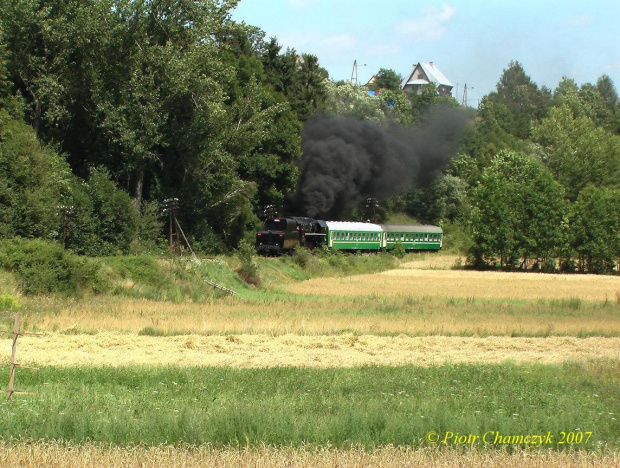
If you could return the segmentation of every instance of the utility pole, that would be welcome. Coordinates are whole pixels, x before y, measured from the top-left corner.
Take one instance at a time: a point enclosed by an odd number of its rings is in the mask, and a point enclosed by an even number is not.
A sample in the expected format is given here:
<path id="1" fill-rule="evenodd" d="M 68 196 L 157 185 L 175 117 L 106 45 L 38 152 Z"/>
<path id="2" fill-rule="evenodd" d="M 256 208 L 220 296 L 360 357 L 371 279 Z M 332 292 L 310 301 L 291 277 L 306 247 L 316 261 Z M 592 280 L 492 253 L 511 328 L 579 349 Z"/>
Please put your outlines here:
<path id="1" fill-rule="evenodd" d="M 351 77 L 350 81 L 352 85 L 354 85 L 352 84 L 358 85 L 358 71 L 357 60 L 354 60 L 354 62 Z"/>
<path id="2" fill-rule="evenodd" d="M 164 207 L 163 212 L 169 214 L 169 244 L 171 252 L 176 252 L 180 254 L 180 247 L 178 227 L 178 223 L 176 217 L 176 212 L 179 208 L 179 202 L 178 198 L 172 198 L 164 200 Z"/>
<path id="3" fill-rule="evenodd" d="M 358 67 L 357 60 L 354 60 L 353 67 L 351 75 L 350 82 L 353 85 L 359 85 L 358 78 Z M 362 64 L 362 66 L 367 66 L 367 64 Z"/>
<path id="4" fill-rule="evenodd" d="M 182 255 L 181 246 L 181 235 L 191 255 L 195 257 L 195 255 L 187 238 L 184 233 L 176 216 L 176 212 L 180 207 L 178 198 L 171 198 L 164 200 L 164 207 L 163 212 L 169 214 L 169 236 L 170 250 L 172 253 L 176 252 L 179 256 Z"/>
<path id="5" fill-rule="evenodd" d="M 467 84 L 465 84 L 464 87 L 462 103 L 462 104 L 465 108 L 468 104 L 467 91 Z M 470 87 L 470 89 L 474 89 L 474 87 Z"/>

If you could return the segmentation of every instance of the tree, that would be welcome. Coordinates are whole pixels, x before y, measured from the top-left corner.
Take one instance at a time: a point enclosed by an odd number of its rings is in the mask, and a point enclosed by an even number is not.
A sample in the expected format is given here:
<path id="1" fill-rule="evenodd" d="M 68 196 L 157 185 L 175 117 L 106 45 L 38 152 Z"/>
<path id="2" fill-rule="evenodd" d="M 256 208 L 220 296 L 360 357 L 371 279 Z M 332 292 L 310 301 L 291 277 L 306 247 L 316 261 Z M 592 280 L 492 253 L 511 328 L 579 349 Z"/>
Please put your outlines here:
<path id="1" fill-rule="evenodd" d="M 60 227 L 58 208 L 69 194 L 71 174 L 68 166 L 59 155 L 50 148 L 42 145 L 37 140 L 31 127 L 12 116 L 7 116 L 0 124 L 0 219 L 0 237 L 10 238 L 17 236 L 28 238 L 41 238 L 51 240 L 57 238 Z"/>
<path id="2" fill-rule="evenodd" d="M 620 137 L 606 131 L 601 127 L 597 127 L 593 121 L 586 116 L 575 117 L 571 108 L 566 104 L 561 107 L 552 109 L 547 117 L 533 128 L 533 138 L 538 144 L 541 157 L 556 179 L 563 185 L 570 200 L 576 200 L 580 191 L 590 183 L 598 187 L 610 187 L 617 186 L 620 176 Z"/>
<path id="3" fill-rule="evenodd" d="M 509 67 L 504 70 L 495 92 L 489 94 L 487 99 L 496 104 L 501 103 L 505 105 L 510 117 L 507 131 L 516 138 L 523 139 L 529 138 L 532 122 L 538 121 L 545 116 L 550 105 L 551 95 L 550 91 L 545 88 L 540 89 L 525 72 L 520 62 L 510 62 Z"/>
<path id="4" fill-rule="evenodd" d="M 236 156 L 240 179 L 256 184 L 258 195 L 257 206 L 262 207 L 272 204 L 282 205 L 285 192 L 294 189 L 298 170 L 295 163 L 301 156 L 300 142 L 301 125 L 283 97 L 260 85 L 253 77 L 245 86 L 240 97 L 232 105 L 227 115 L 230 120 L 226 126 L 228 136 L 226 144 L 227 151 Z"/>
<path id="5" fill-rule="evenodd" d="M 345 82 L 339 85 L 328 81 L 326 84 L 326 99 L 323 108 L 329 114 L 334 116 L 349 117 L 381 124 L 385 122 L 385 116 L 380 107 L 381 101 L 369 95 L 367 91 L 361 87 Z"/>
<path id="6" fill-rule="evenodd" d="M 606 75 L 602 75 L 597 81 L 596 88 L 602 99 L 612 115 L 613 121 L 610 126 L 611 126 L 610 130 L 614 132 L 616 135 L 620 135 L 620 101 L 614 85 L 611 79 Z"/>
<path id="7" fill-rule="evenodd" d="M 319 66 L 318 58 L 314 55 L 308 54 L 301 55 L 300 78 L 301 93 L 297 102 L 296 109 L 301 121 L 304 121 L 316 113 L 317 110 L 323 106 L 326 97 L 325 86 L 328 76 L 327 71 Z"/>
<path id="8" fill-rule="evenodd" d="M 564 77 L 555 90 L 553 96 L 553 101 L 554 107 L 562 107 L 564 104 L 570 108 L 575 118 L 586 117 L 592 120 L 596 126 L 604 127 L 607 130 L 615 132 L 615 120 L 614 109 L 608 106 L 598 88 L 589 83 L 583 84 L 580 89 L 574 80 Z"/>
<path id="9" fill-rule="evenodd" d="M 521 261 L 524 267 L 531 258 L 541 264 L 559 256 L 559 249 L 564 243 L 562 226 L 565 214 L 565 207 L 562 188 L 553 178 L 547 169 L 534 157 L 512 152 L 502 152 L 493 159 L 490 165 L 482 173 L 480 183 L 474 192 L 474 207 L 472 211 L 472 223 L 475 246 L 472 252 L 478 263 L 487 263 L 498 259 L 500 266 L 513 268 Z"/>
<path id="10" fill-rule="evenodd" d="M 0 100 L 4 99 L 8 92 L 10 85 L 8 78 L 8 72 L 7 68 L 8 58 L 8 54 L 2 28 L 0 23 Z"/>
<path id="11" fill-rule="evenodd" d="M 580 271 L 599 272 L 607 272 L 613 270 L 614 264 L 620 264 L 620 191 L 589 186 L 580 192 L 579 196 L 572 207 L 570 217 L 570 240 L 571 246 L 577 254 L 579 259 L 579 267 Z"/>
<path id="12" fill-rule="evenodd" d="M 385 90 L 396 91 L 400 91 L 400 85 L 402 80 L 402 76 L 396 73 L 394 70 L 390 69 L 381 68 L 377 74 L 375 75 L 375 79 L 371 87 L 372 89 L 381 91 Z"/>
<path id="13" fill-rule="evenodd" d="M 394 121 L 404 126 L 409 126 L 413 124 L 413 116 L 411 112 L 411 104 L 406 95 L 400 91 L 384 90 L 378 96 L 380 104 L 380 108 L 390 121 Z"/>
<path id="14" fill-rule="evenodd" d="M 618 95 L 613 82 L 609 76 L 605 74 L 598 78 L 596 83 L 596 87 L 598 91 L 602 96 L 605 103 L 610 109 L 614 109 L 619 102 Z"/>
<path id="15" fill-rule="evenodd" d="M 521 142 L 510 133 L 511 119 L 510 114 L 505 104 L 501 103 L 496 103 L 486 97 L 481 101 L 474 123 L 474 128 L 465 138 L 462 147 L 462 151 L 475 159 L 481 167 L 486 167 L 496 155 L 503 150 L 518 150 Z"/>
<path id="16" fill-rule="evenodd" d="M 267 105 L 261 82 L 264 78 L 260 59 L 262 34 L 257 28 L 234 24 L 229 18 L 236 1 L 205 0 L 200 2 L 169 0 L 102 0 L 40 2 L 25 0 L 1 5 L 2 25 L 8 28 L 11 39 L 9 68 L 10 78 L 27 103 L 28 117 L 43 141 L 57 141 L 60 149 L 66 152 L 74 172 L 85 179 L 91 177 L 91 167 L 105 167 L 110 175 L 134 195 L 139 207 L 143 199 L 183 195 L 185 207 L 194 207 L 222 232 L 231 230 L 230 223 L 218 221 L 252 206 L 256 185 L 251 179 L 262 177 L 247 164 L 249 153 L 230 154 L 236 149 L 230 134 L 230 120 L 240 115 L 241 101 L 250 95 L 248 83 L 258 82 L 260 105 Z M 299 152 L 298 135 L 291 137 L 294 127 L 284 117 L 286 105 L 277 98 L 269 98 L 278 111 L 270 114 L 280 122 L 277 126 L 273 120 L 262 123 L 261 138 L 252 143 L 254 149 L 266 145 L 265 158 L 274 163 L 267 155 L 281 152 L 282 163 L 271 169 L 277 172 L 277 192 L 292 184 L 284 174 Z M 266 137 L 272 123 L 279 131 L 288 128 L 286 135 Z M 226 208 L 227 214 L 210 212 Z"/>

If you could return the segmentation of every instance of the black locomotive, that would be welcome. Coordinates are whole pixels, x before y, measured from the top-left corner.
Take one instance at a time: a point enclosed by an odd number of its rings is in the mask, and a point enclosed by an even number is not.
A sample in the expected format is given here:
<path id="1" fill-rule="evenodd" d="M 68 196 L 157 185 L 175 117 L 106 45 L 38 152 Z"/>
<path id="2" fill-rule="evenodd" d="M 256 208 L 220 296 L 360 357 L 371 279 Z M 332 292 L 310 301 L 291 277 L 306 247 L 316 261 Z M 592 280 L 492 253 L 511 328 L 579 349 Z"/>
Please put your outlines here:
<path id="1" fill-rule="evenodd" d="M 304 217 L 285 217 L 281 218 L 270 218 L 266 220 L 262 229 L 256 233 L 256 249 L 259 254 L 268 255 L 279 255 L 285 252 L 291 252 L 295 247 L 300 246 L 312 249 L 324 245 L 326 240 L 327 232 L 327 225 L 325 221 Z"/>

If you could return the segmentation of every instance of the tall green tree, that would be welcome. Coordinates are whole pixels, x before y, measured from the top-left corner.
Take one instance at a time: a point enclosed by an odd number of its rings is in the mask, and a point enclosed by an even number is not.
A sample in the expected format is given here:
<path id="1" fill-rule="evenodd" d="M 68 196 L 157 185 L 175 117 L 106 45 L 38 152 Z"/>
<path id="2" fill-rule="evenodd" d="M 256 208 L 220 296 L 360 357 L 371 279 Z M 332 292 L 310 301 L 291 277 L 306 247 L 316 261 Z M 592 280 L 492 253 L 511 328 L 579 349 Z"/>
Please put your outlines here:
<path id="1" fill-rule="evenodd" d="M 544 87 L 540 89 L 525 72 L 522 65 L 518 62 L 510 62 L 508 68 L 504 70 L 497 85 L 496 90 L 488 95 L 488 99 L 497 104 L 505 105 L 510 117 L 508 131 L 513 136 L 520 139 L 526 139 L 530 137 L 531 123 L 539 120 L 545 116 L 550 106 L 551 92 Z"/>
<path id="2" fill-rule="evenodd" d="M 571 210 L 570 221 L 570 240 L 571 246 L 577 254 L 579 260 L 578 264 L 581 271 L 598 272 L 608 272 L 620 263 L 620 191 L 589 186 L 581 191 Z"/>
<path id="3" fill-rule="evenodd" d="M 44 146 L 37 140 L 31 127 L 14 117 L 5 115 L 0 124 L 0 237 L 10 238 L 17 236 L 28 238 L 41 238 L 52 240 L 58 237 L 60 226 L 58 208 L 70 194 L 70 183 L 72 176 L 68 165 L 52 148 Z"/>
<path id="4" fill-rule="evenodd" d="M 481 174 L 480 183 L 474 192 L 472 216 L 473 237 L 475 244 L 473 253 L 477 263 L 497 261 L 501 267 L 515 267 L 519 265 L 527 265 L 528 260 L 544 263 L 559 256 L 559 247 L 565 244 L 563 226 L 566 208 L 563 197 L 563 190 L 543 164 L 534 157 L 512 152 L 501 152 Z"/>
<path id="5" fill-rule="evenodd" d="M 576 117 L 570 107 L 566 104 L 561 107 L 552 109 L 547 117 L 533 128 L 533 137 L 538 144 L 542 159 L 549 168 L 556 179 L 563 185 L 570 200 L 576 200 L 580 191 L 590 183 L 598 187 L 613 187 L 618 185 L 620 178 L 620 137 L 609 132 L 598 126 L 587 116 Z"/>
<path id="6" fill-rule="evenodd" d="M 301 93 L 296 103 L 293 103 L 301 120 L 304 121 L 316 113 L 318 109 L 322 108 L 326 98 L 325 86 L 328 76 L 327 71 L 320 66 L 318 59 L 315 55 L 309 54 L 301 54 L 300 79 Z"/>
<path id="7" fill-rule="evenodd" d="M 7 67 L 8 57 L 8 52 L 5 41 L 3 31 L 1 24 L 0 25 L 0 100 L 4 99 L 8 92 L 10 85 L 8 78 L 8 71 Z"/>
<path id="8" fill-rule="evenodd" d="M 394 70 L 390 69 L 381 68 L 377 73 L 373 84 L 371 89 L 382 91 L 382 90 L 399 91 L 400 89 L 400 85 L 402 80 L 402 76 L 396 73 Z"/>
<path id="9" fill-rule="evenodd" d="M 555 107 L 568 106 L 572 111 L 575 118 L 586 117 L 592 120 L 596 126 L 600 126 L 609 131 L 615 132 L 615 117 L 613 107 L 608 106 L 603 96 L 597 87 L 591 84 L 587 83 L 579 87 L 574 80 L 564 77 L 555 90 L 553 96 L 553 103 Z"/>
<path id="10" fill-rule="evenodd" d="M 500 102 L 494 102 L 486 97 L 481 102 L 474 122 L 474 126 L 471 132 L 467 134 L 462 145 L 462 151 L 476 160 L 480 167 L 486 167 L 495 156 L 503 150 L 518 150 L 520 146 L 520 141 L 511 132 L 511 120 L 510 113 L 506 105 Z"/>
<path id="11" fill-rule="evenodd" d="M 603 75 L 597 79 L 596 85 L 596 89 L 602 98 L 612 117 L 612 121 L 610 124 L 610 130 L 620 136 L 620 101 L 614 83 L 608 75 Z"/>

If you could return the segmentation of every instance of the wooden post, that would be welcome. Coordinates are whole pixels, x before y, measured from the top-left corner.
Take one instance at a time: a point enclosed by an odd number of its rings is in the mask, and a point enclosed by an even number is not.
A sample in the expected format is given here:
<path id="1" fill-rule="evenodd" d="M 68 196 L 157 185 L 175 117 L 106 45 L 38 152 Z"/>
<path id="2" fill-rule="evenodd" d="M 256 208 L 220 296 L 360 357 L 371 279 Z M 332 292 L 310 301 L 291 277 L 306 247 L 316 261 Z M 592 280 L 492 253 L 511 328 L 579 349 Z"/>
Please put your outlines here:
<path id="1" fill-rule="evenodd" d="M 36 393 L 19 391 L 15 390 L 15 375 L 17 366 L 27 369 L 37 370 L 36 368 L 21 366 L 16 362 L 17 342 L 19 335 L 27 335 L 40 336 L 40 334 L 34 333 L 20 333 L 19 328 L 20 314 L 16 313 L 15 315 L 13 332 L 12 333 L 13 337 L 12 354 L 11 356 L 10 371 L 8 389 L 6 392 L 8 395 L 8 399 L 11 400 L 14 394 L 23 395 L 34 395 Z M 8 330 L 6 333 L 11 333 Z"/>
<path id="2" fill-rule="evenodd" d="M 12 399 L 13 393 L 15 392 L 14 388 L 14 384 L 16 364 L 16 360 L 17 342 L 19 334 L 19 324 L 20 314 L 16 312 L 14 321 L 13 338 L 12 352 L 11 359 L 10 371 L 8 391 L 8 396 L 9 400 Z"/>

